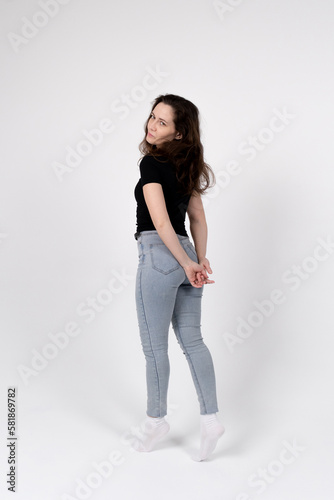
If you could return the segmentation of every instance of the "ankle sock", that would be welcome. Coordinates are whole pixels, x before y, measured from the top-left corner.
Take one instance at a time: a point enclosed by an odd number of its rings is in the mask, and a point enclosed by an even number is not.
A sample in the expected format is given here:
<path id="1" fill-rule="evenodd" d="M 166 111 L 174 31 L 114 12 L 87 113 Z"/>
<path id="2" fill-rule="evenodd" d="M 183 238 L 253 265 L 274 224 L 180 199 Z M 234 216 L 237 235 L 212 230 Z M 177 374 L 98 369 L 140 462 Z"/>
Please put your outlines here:
<path id="1" fill-rule="evenodd" d="M 161 439 L 166 435 L 170 428 L 169 423 L 163 418 L 155 418 L 147 416 L 146 420 L 142 423 L 141 429 L 143 434 L 141 438 L 136 437 L 132 443 L 132 447 L 137 451 L 148 452 L 152 450 L 156 444 Z"/>
<path id="2" fill-rule="evenodd" d="M 196 461 L 200 461 L 204 460 L 209 457 L 214 450 L 219 439 L 223 434 L 225 430 L 224 426 L 221 424 L 216 415 L 216 413 L 211 414 L 200 415 L 201 429 L 201 437 L 200 448 L 199 453 L 192 457 Z"/>

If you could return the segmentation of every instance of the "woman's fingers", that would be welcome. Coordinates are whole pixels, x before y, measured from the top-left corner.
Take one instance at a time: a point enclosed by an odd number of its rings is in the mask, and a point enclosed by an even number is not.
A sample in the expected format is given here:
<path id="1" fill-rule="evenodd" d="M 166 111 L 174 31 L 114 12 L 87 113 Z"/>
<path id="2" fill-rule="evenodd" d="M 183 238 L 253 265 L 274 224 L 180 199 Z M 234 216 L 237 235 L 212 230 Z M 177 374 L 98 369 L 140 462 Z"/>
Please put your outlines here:
<path id="1" fill-rule="evenodd" d="M 207 271 L 211 274 L 212 274 L 212 270 L 209 264 L 208 264 L 204 266 Z"/>
<path id="2" fill-rule="evenodd" d="M 194 266 L 187 266 L 185 269 L 186 274 L 192 286 L 199 288 L 203 286 L 204 284 L 208 284 L 215 283 L 215 281 L 214 280 L 210 280 L 208 275 L 206 266 L 201 263 L 202 264 L 195 264 L 194 262 Z M 211 271 L 212 273 L 212 271 L 209 265 L 208 267 Z"/>
<path id="3" fill-rule="evenodd" d="M 197 272 L 197 281 L 202 283 L 203 284 L 208 284 L 216 282 L 214 280 L 210 280 L 206 274 L 205 276 L 203 272 Z"/>

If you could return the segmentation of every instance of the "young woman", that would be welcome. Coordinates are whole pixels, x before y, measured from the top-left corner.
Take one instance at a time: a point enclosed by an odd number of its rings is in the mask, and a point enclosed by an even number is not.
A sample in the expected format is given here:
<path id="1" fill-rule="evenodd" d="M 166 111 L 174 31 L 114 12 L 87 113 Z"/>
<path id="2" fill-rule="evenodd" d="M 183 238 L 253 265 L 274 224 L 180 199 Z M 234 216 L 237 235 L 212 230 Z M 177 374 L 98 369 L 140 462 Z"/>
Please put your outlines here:
<path id="1" fill-rule="evenodd" d="M 224 430 L 216 415 L 218 411 L 214 368 L 211 355 L 201 336 L 201 303 L 204 284 L 214 283 L 207 274 L 212 272 L 206 253 L 207 239 L 207 224 L 200 195 L 210 186 L 210 173 L 215 181 L 213 171 L 203 160 L 203 147 L 200 139 L 199 110 L 193 103 L 179 96 L 168 94 L 155 98 L 151 113 L 145 125 L 145 137 L 139 147 L 143 157 L 140 163 L 140 178 L 134 192 L 137 203 L 137 231 L 135 235 L 137 242 L 139 260 L 136 279 L 135 292 L 137 315 L 142 347 L 146 360 L 147 412 L 142 439 L 136 438 L 132 446 L 138 451 L 151 451 L 155 445 L 169 430 L 169 425 L 164 418 L 167 413 L 167 394 L 170 368 L 168 354 L 168 333 L 171 322 L 178 342 L 188 362 L 200 405 L 201 434 L 200 449 L 197 455 L 191 458 L 199 461 L 204 460 L 211 454 Z M 190 241 L 184 225 L 186 212 L 189 219 L 194 246 Z"/>

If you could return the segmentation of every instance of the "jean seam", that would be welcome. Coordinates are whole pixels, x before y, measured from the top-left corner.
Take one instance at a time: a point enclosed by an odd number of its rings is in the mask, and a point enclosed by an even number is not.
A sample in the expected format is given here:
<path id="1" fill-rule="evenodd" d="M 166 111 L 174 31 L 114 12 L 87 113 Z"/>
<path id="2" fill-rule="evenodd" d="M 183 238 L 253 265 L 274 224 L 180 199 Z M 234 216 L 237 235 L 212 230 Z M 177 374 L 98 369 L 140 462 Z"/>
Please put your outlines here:
<path id="1" fill-rule="evenodd" d="M 198 261 L 198 257 L 196 252 L 190 242 L 188 243 L 186 243 L 185 246 L 189 248 L 188 249 L 193 253 L 191 254 L 195 255 L 197 261 Z"/>
<path id="2" fill-rule="evenodd" d="M 156 374 L 157 381 L 158 387 L 157 385 L 158 390 L 159 406 L 159 416 L 161 413 L 161 394 L 159 380 L 159 376 L 158 372 L 156 359 L 154 351 L 152 347 L 152 344 L 151 337 L 148 324 L 145 313 L 145 309 L 143 300 L 142 295 L 142 287 L 141 282 L 142 274 L 140 271 L 139 284 L 140 298 L 142 307 L 143 315 L 147 331 L 151 351 L 153 356 Z"/>
<path id="3" fill-rule="evenodd" d="M 181 343 L 181 346 L 183 350 L 187 352 L 188 357 L 194 374 L 196 379 L 196 384 L 199 390 L 201 396 L 202 402 L 203 408 L 204 406 L 204 411 L 207 412 L 205 401 L 203 394 L 194 365 L 190 355 L 188 351 L 185 347 L 182 337 L 181 332 L 175 313 L 174 314 L 174 323 L 178 332 L 177 335 Z"/>

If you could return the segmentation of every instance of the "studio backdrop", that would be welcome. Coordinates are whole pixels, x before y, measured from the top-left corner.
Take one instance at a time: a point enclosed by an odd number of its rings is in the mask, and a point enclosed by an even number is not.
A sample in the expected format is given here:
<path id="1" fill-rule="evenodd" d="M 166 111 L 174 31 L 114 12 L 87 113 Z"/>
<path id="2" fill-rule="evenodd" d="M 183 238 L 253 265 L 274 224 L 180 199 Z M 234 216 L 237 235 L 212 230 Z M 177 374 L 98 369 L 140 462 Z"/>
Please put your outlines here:
<path id="1" fill-rule="evenodd" d="M 333 296 L 334 292 L 333 119 L 333 28 L 334 4 L 329 0 L 195 0 L 175 1 L 1 0 L 1 96 L 0 297 L 1 301 L 0 478 L 1 498 L 29 500 L 132 498 L 191 499 L 247 500 L 255 498 L 321 500 L 331 499 L 333 451 Z M 216 370 L 219 416 L 227 429 L 210 463 L 192 464 L 183 445 L 196 445 L 199 428 L 199 407 L 187 362 L 170 328 L 169 349 L 171 368 L 168 415 L 172 430 L 169 439 L 155 454 L 132 453 L 129 438 L 146 415 L 145 361 L 140 342 L 134 298 L 137 263 L 135 186 L 139 178 L 140 144 L 153 99 L 168 92 L 187 98 L 199 107 L 205 159 L 215 173 L 217 183 L 202 196 L 208 227 L 207 253 L 216 283 L 203 286 L 202 335 L 211 352 Z"/>

